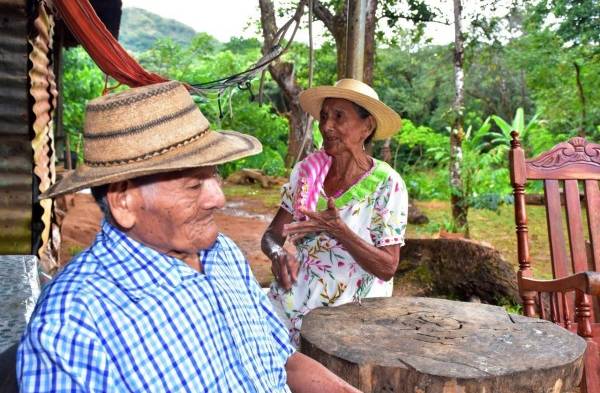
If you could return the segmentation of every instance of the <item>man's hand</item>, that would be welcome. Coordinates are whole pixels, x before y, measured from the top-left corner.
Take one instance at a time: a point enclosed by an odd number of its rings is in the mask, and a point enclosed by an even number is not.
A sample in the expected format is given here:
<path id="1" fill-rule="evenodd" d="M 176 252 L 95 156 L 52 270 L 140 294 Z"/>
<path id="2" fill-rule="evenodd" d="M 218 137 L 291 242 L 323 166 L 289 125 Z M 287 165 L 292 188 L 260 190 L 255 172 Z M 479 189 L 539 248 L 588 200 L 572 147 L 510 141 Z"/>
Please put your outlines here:
<path id="1" fill-rule="evenodd" d="M 310 393 L 317 392 L 340 393 L 360 393 L 360 391 L 349 384 L 316 361 L 301 353 L 295 352 L 288 360 L 286 364 L 287 379 L 288 385 L 293 393 Z"/>

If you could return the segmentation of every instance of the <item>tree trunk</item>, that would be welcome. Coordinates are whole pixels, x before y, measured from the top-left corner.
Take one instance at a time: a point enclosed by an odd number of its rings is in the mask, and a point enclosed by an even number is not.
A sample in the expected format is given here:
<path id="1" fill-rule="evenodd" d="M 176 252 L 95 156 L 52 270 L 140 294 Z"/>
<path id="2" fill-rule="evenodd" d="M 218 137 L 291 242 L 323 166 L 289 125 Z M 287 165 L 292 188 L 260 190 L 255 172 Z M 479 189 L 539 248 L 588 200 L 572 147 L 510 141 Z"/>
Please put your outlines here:
<path id="1" fill-rule="evenodd" d="M 349 67 L 350 60 L 349 57 L 354 55 L 349 48 L 352 44 L 348 42 L 348 38 L 352 36 L 352 32 L 353 24 L 347 27 L 348 2 L 344 2 L 342 6 L 335 15 L 319 1 L 315 0 L 314 5 L 314 11 L 316 18 L 323 22 L 325 26 L 332 35 L 336 44 L 337 64 L 337 79 L 353 77 L 351 67 Z M 362 82 L 363 81 L 372 87 L 373 81 L 374 59 L 376 47 L 375 38 L 376 20 L 376 12 L 378 4 L 378 0 L 366 0 L 365 32 L 364 43 Z M 372 155 L 373 145 L 369 144 L 367 147 L 368 154 Z M 382 157 L 384 160 L 389 162 L 391 155 Z"/>
<path id="2" fill-rule="evenodd" d="M 318 0 L 314 0 L 313 6 L 315 17 L 321 21 L 332 35 L 334 39 L 336 47 L 337 63 L 337 78 L 338 80 L 346 77 L 347 73 L 346 61 L 347 57 L 347 33 L 346 29 L 347 23 L 347 15 L 348 11 L 347 7 L 348 3 L 344 2 L 342 7 L 335 15 L 325 6 Z"/>
<path id="3" fill-rule="evenodd" d="M 320 1 L 314 0 L 314 9 L 315 17 L 321 21 L 332 35 L 336 44 L 337 60 L 337 75 L 338 79 L 350 77 L 347 64 L 348 54 L 348 46 L 347 39 L 348 33 L 347 28 L 352 28 L 352 26 L 347 26 L 348 2 L 344 2 L 341 8 L 334 14 L 325 6 Z M 373 81 L 373 77 L 375 46 L 376 11 L 378 4 L 378 0 L 367 0 L 366 16 L 363 75 L 362 80 L 367 84 L 371 85 Z"/>
<path id="4" fill-rule="evenodd" d="M 487 244 L 466 239 L 441 237 L 437 239 L 406 239 L 406 243 L 402 248 L 401 259 L 396 276 L 399 280 L 403 277 L 414 277 L 420 279 L 419 287 L 426 288 L 422 295 L 434 297 L 445 296 L 465 301 L 477 298 L 486 303 L 495 304 L 506 302 L 516 304 L 520 303 L 516 277 L 513 266 L 504 258 L 500 252 Z"/>
<path id="5" fill-rule="evenodd" d="M 365 47 L 367 6 L 368 0 L 356 0 L 350 3 L 350 10 L 351 19 L 347 30 L 347 42 L 346 77 L 362 81 L 364 77 L 365 51 Z"/>
<path id="6" fill-rule="evenodd" d="M 374 61 L 376 45 L 375 40 L 376 16 L 376 11 L 378 4 L 378 0 L 367 0 L 367 7 L 366 24 L 365 33 L 365 42 L 364 65 L 363 81 L 372 87 L 373 81 Z"/>
<path id="7" fill-rule="evenodd" d="M 468 222 L 467 220 L 468 208 L 465 189 L 462 177 L 462 160 L 463 154 L 462 147 L 462 143 L 464 136 L 463 122 L 464 116 L 464 76 L 463 63 L 464 59 L 463 40 L 461 29 L 461 21 L 462 7 L 461 0 L 454 0 L 455 34 L 454 68 L 455 74 L 455 87 L 456 91 L 453 105 L 453 109 L 455 118 L 450 135 L 450 162 L 449 166 L 450 176 L 451 197 L 452 215 L 456 230 L 464 231 L 468 236 Z"/>
<path id="8" fill-rule="evenodd" d="M 586 101 L 581 80 L 581 76 L 580 67 L 577 62 L 572 62 L 575 68 L 576 74 L 576 81 L 578 90 L 578 94 L 581 102 L 581 121 L 578 134 L 581 137 L 585 137 L 585 131 L 587 115 L 586 112 Z"/>
<path id="9" fill-rule="evenodd" d="M 278 85 L 282 93 L 286 108 L 289 109 L 283 114 L 288 120 L 289 125 L 288 144 L 288 152 L 285 161 L 286 166 L 290 167 L 294 165 L 296 161 L 301 159 L 307 155 L 312 149 L 312 135 L 308 129 L 308 118 L 300 106 L 298 96 L 302 90 L 295 79 L 294 64 L 276 59 L 269 67 L 269 72 Z M 270 0 L 259 0 L 259 4 L 261 13 L 261 22 L 264 41 L 263 46 L 263 53 L 268 53 L 275 43 L 274 40 L 277 29 L 273 2 Z M 299 4 L 298 13 L 302 13 L 306 0 L 302 0 Z M 295 15 L 299 18 L 299 14 Z"/>

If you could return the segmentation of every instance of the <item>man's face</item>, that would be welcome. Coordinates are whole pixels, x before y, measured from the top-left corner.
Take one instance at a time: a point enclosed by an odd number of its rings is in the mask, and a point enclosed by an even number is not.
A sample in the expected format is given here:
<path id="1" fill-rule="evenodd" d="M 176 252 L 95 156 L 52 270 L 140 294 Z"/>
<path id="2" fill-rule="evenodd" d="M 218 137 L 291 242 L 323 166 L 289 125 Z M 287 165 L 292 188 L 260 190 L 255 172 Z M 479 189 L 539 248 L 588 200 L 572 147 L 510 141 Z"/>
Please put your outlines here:
<path id="1" fill-rule="evenodd" d="M 188 255 L 195 255 L 199 250 L 211 247 L 215 241 L 218 233 L 218 229 L 213 216 L 214 210 L 224 207 L 225 199 L 215 167 L 202 167 L 169 174 L 156 175 L 138 180 L 132 182 L 137 189 L 134 196 L 141 199 L 134 206 L 135 224 L 129 232 L 133 237 L 145 244 L 163 253 L 173 255 L 181 254 Z"/>

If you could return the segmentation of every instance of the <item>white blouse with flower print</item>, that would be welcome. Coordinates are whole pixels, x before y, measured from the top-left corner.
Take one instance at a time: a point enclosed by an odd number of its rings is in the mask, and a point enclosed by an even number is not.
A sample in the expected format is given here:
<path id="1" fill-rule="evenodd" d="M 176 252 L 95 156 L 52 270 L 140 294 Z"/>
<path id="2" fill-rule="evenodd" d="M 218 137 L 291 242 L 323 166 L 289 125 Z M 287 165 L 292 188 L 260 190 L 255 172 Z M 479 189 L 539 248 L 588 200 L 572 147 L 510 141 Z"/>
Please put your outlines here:
<path id="1" fill-rule="evenodd" d="M 384 282 L 363 269 L 337 240 L 324 231 L 306 235 L 296 242 L 297 256 L 300 266 L 297 281 L 287 293 L 275 280 L 269 289 L 269 297 L 290 331 L 291 342 L 297 346 L 299 342 L 299 332 L 304 315 L 315 308 L 325 306 L 336 306 L 370 297 L 388 297 L 392 295 L 393 279 Z M 403 245 L 407 221 L 408 197 L 404 182 L 398 173 L 385 162 L 373 159 L 374 163 L 369 173 L 334 201 L 343 222 L 365 241 L 378 247 L 397 244 Z M 300 162 L 292 172 L 289 183 L 283 186 L 281 207 L 293 215 L 294 203 L 299 173 Z M 317 210 L 325 210 L 328 202 L 321 196 L 317 204 Z"/>

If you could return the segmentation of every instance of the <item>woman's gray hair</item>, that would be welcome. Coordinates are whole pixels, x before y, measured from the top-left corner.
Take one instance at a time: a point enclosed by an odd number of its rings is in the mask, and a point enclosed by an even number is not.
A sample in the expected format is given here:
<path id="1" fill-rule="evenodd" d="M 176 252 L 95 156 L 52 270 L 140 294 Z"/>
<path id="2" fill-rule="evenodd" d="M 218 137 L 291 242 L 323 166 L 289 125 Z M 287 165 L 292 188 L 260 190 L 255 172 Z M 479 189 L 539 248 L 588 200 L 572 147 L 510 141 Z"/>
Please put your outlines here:
<path id="1" fill-rule="evenodd" d="M 369 111 L 360 105 L 352 101 L 350 101 L 353 105 L 357 113 L 361 119 L 365 119 L 372 115 Z M 365 139 L 364 144 L 365 146 L 370 144 L 374 136 L 376 129 L 377 128 L 373 129 L 370 135 Z"/>

